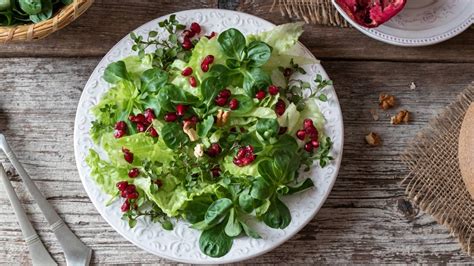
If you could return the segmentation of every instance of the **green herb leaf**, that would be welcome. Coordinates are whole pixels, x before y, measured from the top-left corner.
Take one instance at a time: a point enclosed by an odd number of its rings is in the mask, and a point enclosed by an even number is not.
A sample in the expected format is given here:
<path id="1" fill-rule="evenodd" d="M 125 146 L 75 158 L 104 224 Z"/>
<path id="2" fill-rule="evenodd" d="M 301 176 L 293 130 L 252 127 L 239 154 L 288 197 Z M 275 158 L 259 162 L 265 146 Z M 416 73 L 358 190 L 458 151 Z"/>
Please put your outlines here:
<path id="1" fill-rule="evenodd" d="M 152 68 L 152 69 L 147 70 L 140 76 L 141 82 L 141 92 L 156 92 L 166 83 L 168 79 L 168 74 L 160 69 L 156 68 Z"/>
<path id="2" fill-rule="evenodd" d="M 275 197 L 270 206 L 268 210 L 263 216 L 263 220 L 269 227 L 277 229 L 283 229 L 287 227 L 290 223 L 291 221 L 291 215 L 289 210 L 287 206 L 277 198 Z"/>
<path id="3" fill-rule="evenodd" d="M 201 138 L 206 137 L 209 132 L 211 129 L 214 123 L 214 117 L 211 115 L 208 116 L 208 117 L 201 122 L 197 124 L 197 133 Z"/>
<path id="4" fill-rule="evenodd" d="M 218 41 L 225 54 L 230 57 L 236 59 L 240 61 L 243 57 L 243 53 L 246 44 L 246 40 L 243 34 L 238 30 L 234 28 L 231 28 L 219 34 Z"/>
<path id="5" fill-rule="evenodd" d="M 265 178 L 261 177 L 257 177 L 252 183 L 250 194 L 253 198 L 257 199 L 262 200 L 266 199 L 272 195 L 272 187 L 271 185 Z M 259 163 L 259 167 L 260 169 L 260 165 Z"/>
<path id="6" fill-rule="evenodd" d="M 227 223 L 225 227 L 225 232 L 228 236 L 233 237 L 237 237 L 242 232 L 242 228 L 237 218 L 236 216 L 235 218 L 235 213 L 234 209 L 231 209 Z"/>
<path id="7" fill-rule="evenodd" d="M 162 128 L 160 134 L 160 135 L 167 146 L 171 149 L 176 149 L 180 146 L 184 145 L 188 140 L 188 138 L 178 123 L 166 123 Z"/>
<path id="8" fill-rule="evenodd" d="M 225 217 L 231 208 L 233 204 L 231 200 L 227 198 L 222 198 L 213 202 L 209 207 L 206 212 L 204 220 L 208 225 L 212 225 L 216 224 L 224 217 Z"/>
<path id="9" fill-rule="evenodd" d="M 290 195 L 303 191 L 312 187 L 314 187 L 314 185 L 313 181 L 309 178 L 307 178 L 301 183 L 293 187 L 292 186 L 288 186 L 289 190 L 288 189 L 288 194 Z"/>
<path id="10" fill-rule="evenodd" d="M 202 233 L 199 240 L 199 245 L 202 252 L 207 255 L 211 257 L 221 257 L 228 253 L 231 248 L 233 243 L 233 239 L 226 234 L 224 230 L 225 223 L 218 224 L 219 225 L 204 231 Z"/>
<path id="11" fill-rule="evenodd" d="M 104 80 L 112 84 L 115 84 L 122 80 L 128 80 L 129 78 L 125 63 L 122 61 L 119 61 L 112 63 L 107 66 L 104 72 Z"/>
<path id="12" fill-rule="evenodd" d="M 269 59 L 271 55 L 272 50 L 270 46 L 263 42 L 259 41 L 253 41 L 248 45 L 247 50 L 247 57 L 250 61 L 248 64 L 249 67 L 259 67 L 264 65 Z"/>
<path id="13" fill-rule="evenodd" d="M 254 230 L 245 223 L 241 221 L 240 222 L 240 223 L 246 235 L 252 238 L 257 239 L 261 239 L 262 237 Z"/>

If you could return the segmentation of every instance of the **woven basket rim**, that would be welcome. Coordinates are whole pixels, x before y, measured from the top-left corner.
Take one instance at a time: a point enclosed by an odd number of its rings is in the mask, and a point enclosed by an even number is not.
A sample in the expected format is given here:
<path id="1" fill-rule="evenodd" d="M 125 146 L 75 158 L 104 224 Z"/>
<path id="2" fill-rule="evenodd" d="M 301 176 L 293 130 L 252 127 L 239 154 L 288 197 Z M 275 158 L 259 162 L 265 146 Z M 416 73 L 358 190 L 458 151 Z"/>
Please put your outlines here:
<path id="1" fill-rule="evenodd" d="M 0 26 L 0 43 L 29 41 L 43 38 L 64 27 L 76 19 L 86 11 L 92 4 L 95 0 L 75 0 L 70 4 L 61 8 L 49 19 L 41 22 L 8 26 Z"/>

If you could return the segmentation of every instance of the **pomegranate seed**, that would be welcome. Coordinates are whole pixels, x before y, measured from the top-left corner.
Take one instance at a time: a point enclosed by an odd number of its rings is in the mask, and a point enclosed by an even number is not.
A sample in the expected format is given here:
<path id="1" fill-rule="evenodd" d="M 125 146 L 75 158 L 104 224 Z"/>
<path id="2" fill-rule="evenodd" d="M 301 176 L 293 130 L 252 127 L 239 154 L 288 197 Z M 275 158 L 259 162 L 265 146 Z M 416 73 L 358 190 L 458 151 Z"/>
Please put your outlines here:
<path id="1" fill-rule="evenodd" d="M 280 127 L 279 129 L 279 133 L 277 134 L 281 135 L 285 133 L 286 133 L 286 132 L 288 128 L 286 127 Z"/>
<path id="2" fill-rule="evenodd" d="M 195 77 L 194 76 L 190 76 L 188 82 L 189 80 L 190 85 L 193 87 L 197 87 L 197 81 Z"/>
<path id="3" fill-rule="evenodd" d="M 226 98 L 226 99 L 230 97 L 231 95 L 231 91 L 227 89 L 224 89 L 220 91 L 218 95 L 218 97 L 222 98 Z"/>
<path id="4" fill-rule="evenodd" d="M 204 58 L 203 63 L 209 64 L 212 64 L 214 61 L 214 56 L 212 55 L 208 55 Z"/>
<path id="5" fill-rule="evenodd" d="M 132 163 L 134 158 L 133 155 L 133 153 L 129 152 L 131 151 L 125 148 L 122 148 L 122 151 L 124 155 L 124 159 L 129 163 Z"/>
<path id="6" fill-rule="evenodd" d="M 194 22 L 193 22 L 190 27 L 190 30 L 196 34 L 199 34 L 201 31 L 201 27 L 198 23 Z"/>
<path id="7" fill-rule="evenodd" d="M 283 72 L 283 74 L 285 77 L 289 77 L 293 74 L 293 70 L 290 68 L 285 68 Z"/>
<path id="8" fill-rule="evenodd" d="M 208 150 L 207 149 L 207 154 L 211 157 L 215 157 L 220 154 L 222 150 L 219 144 L 217 143 L 212 143 Z"/>
<path id="9" fill-rule="evenodd" d="M 132 114 L 130 115 L 129 115 L 128 119 L 133 122 L 134 122 L 135 118 L 136 117 Z"/>
<path id="10" fill-rule="evenodd" d="M 319 147 L 319 142 L 316 140 L 312 140 L 311 143 L 314 149 L 320 148 Z"/>
<path id="11" fill-rule="evenodd" d="M 304 140 L 306 136 L 306 134 L 305 130 L 298 130 L 296 134 L 297 138 L 301 140 Z"/>
<path id="12" fill-rule="evenodd" d="M 193 45 L 189 38 L 185 38 L 182 44 L 183 49 L 188 50 L 190 50 L 193 46 Z"/>
<path id="13" fill-rule="evenodd" d="M 121 211 L 124 212 L 126 212 L 130 210 L 130 205 L 128 201 L 126 201 L 122 204 L 121 209 Z"/>
<path id="14" fill-rule="evenodd" d="M 234 158 L 233 161 L 234 164 L 238 166 L 242 166 L 243 162 L 242 164 L 242 159 Z"/>
<path id="15" fill-rule="evenodd" d="M 270 85 L 268 88 L 268 90 L 269 94 L 274 95 L 278 94 L 279 92 L 279 91 L 278 87 L 274 85 Z"/>
<path id="16" fill-rule="evenodd" d="M 305 129 L 308 128 L 313 128 L 314 126 L 313 122 L 312 120 L 307 118 L 308 119 L 304 119 L 303 125 Z"/>
<path id="17" fill-rule="evenodd" d="M 187 67 L 183 69 L 181 73 L 182 76 L 189 76 L 193 73 L 193 69 L 191 67 Z"/>
<path id="18" fill-rule="evenodd" d="M 190 38 L 194 37 L 196 33 L 190 30 L 184 30 L 183 33 L 184 38 Z"/>
<path id="19" fill-rule="evenodd" d="M 170 113 L 165 114 L 164 119 L 167 122 L 173 122 L 177 120 L 177 116 L 176 113 L 168 112 Z"/>
<path id="20" fill-rule="evenodd" d="M 304 149 L 308 152 L 312 152 L 313 148 L 313 146 L 311 142 L 307 142 L 304 146 Z"/>
<path id="21" fill-rule="evenodd" d="M 246 151 L 245 149 L 239 149 L 237 153 L 236 158 L 241 159 L 245 157 Z"/>
<path id="22" fill-rule="evenodd" d="M 137 192 L 135 192 L 127 194 L 127 197 L 125 198 L 130 199 L 137 199 L 139 195 L 138 194 Z"/>
<path id="23" fill-rule="evenodd" d="M 126 181 L 121 181 L 117 183 L 116 186 L 117 187 L 119 191 L 124 191 L 128 185 L 128 182 Z"/>
<path id="24" fill-rule="evenodd" d="M 128 176 L 131 178 L 134 178 L 138 176 L 139 174 L 139 169 L 137 168 L 133 168 L 128 172 Z"/>
<path id="25" fill-rule="evenodd" d="M 275 109 L 276 114 L 280 116 L 283 115 L 286 109 L 286 105 L 284 101 L 280 99 L 276 104 Z"/>
<path id="26" fill-rule="evenodd" d="M 183 116 L 188 108 L 188 106 L 180 104 L 179 103 L 176 107 L 176 114 L 179 116 Z"/>
<path id="27" fill-rule="evenodd" d="M 138 133 L 139 132 L 145 132 L 146 128 L 145 125 L 141 124 L 142 123 L 137 123 L 136 125 Z"/>
<path id="28" fill-rule="evenodd" d="M 159 186 L 157 187 L 161 187 L 163 185 L 162 180 L 158 179 L 154 181 L 155 184 Z"/>
<path id="29" fill-rule="evenodd" d="M 234 98 L 230 100 L 229 105 L 230 109 L 232 110 L 236 110 L 239 106 L 239 101 L 236 99 Z"/>
<path id="30" fill-rule="evenodd" d="M 199 121 L 197 117 L 193 115 L 193 116 L 190 117 L 183 120 L 185 122 L 187 122 L 192 124 L 196 124 L 198 121 L 199 123 Z"/>
<path id="31" fill-rule="evenodd" d="M 227 102 L 227 98 L 219 97 L 215 99 L 215 101 L 216 105 L 221 106 L 225 106 Z"/>
<path id="32" fill-rule="evenodd" d="M 115 128 L 117 130 L 126 130 L 127 125 L 126 124 L 124 121 L 118 121 L 115 125 L 114 129 Z"/>
<path id="33" fill-rule="evenodd" d="M 251 153 L 253 153 L 254 149 L 255 148 L 251 145 L 249 145 L 245 147 L 246 151 L 247 151 Z"/>
<path id="34" fill-rule="evenodd" d="M 310 126 L 310 127 L 305 128 L 305 132 L 312 138 L 315 136 L 317 136 L 317 130 L 314 126 Z"/>
<path id="35" fill-rule="evenodd" d="M 123 137 L 126 133 L 126 131 L 124 130 L 116 130 L 118 129 L 114 130 L 114 136 L 115 138 L 119 138 Z"/>
<path id="36" fill-rule="evenodd" d="M 157 131 L 152 126 L 150 129 L 150 136 L 153 137 L 158 137 L 159 135 Z"/>
<path id="37" fill-rule="evenodd" d="M 230 128 L 230 132 L 235 133 L 237 131 L 235 127 L 231 127 L 233 128 Z"/>
<path id="38" fill-rule="evenodd" d="M 212 176 L 215 177 L 219 177 L 220 175 L 220 168 L 218 167 L 214 167 L 216 168 L 211 169 Z"/>
<path id="39" fill-rule="evenodd" d="M 255 98 L 259 99 L 257 100 L 262 100 L 264 99 L 266 95 L 265 91 L 261 90 L 257 92 L 255 96 Z"/>
<path id="40" fill-rule="evenodd" d="M 207 36 L 205 36 L 209 39 L 211 39 L 217 35 L 217 33 L 213 31 L 212 33 L 211 31 L 211 34 Z"/>
<path id="41" fill-rule="evenodd" d="M 150 125 L 156 117 L 153 109 L 149 108 L 147 108 L 144 113 L 144 116 L 146 120 Z"/>
<path id="42" fill-rule="evenodd" d="M 208 72 L 209 70 L 209 64 L 208 64 L 204 62 L 202 63 L 201 64 L 201 70 L 204 72 Z"/>
<path id="43" fill-rule="evenodd" d="M 317 130 L 315 127 L 314 130 L 310 132 L 310 133 L 309 135 L 311 140 L 318 140 L 319 135 Z"/>
<path id="44" fill-rule="evenodd" d="M 126 198 L 127 194 L 127 193 L 125 190 L 120 192 L 120 196 L 123 198 Z"/>
<path id="45" fill-rule="evenodd" d="M 138 115 L 129 117 L 130 121 L 134 122 L 135 123 L 142 123 L 142 124 L 146 122 L 146 119 L 144 115 L 142 114 L 136 114 Z"/>
<path id="46" fill-rule="evenodd" d="M 125 190 L 126 193 L 128 194 L 136 192 L 136 188 L 134 184 L 131 184 L 127 185 L 127 186 Z"/>

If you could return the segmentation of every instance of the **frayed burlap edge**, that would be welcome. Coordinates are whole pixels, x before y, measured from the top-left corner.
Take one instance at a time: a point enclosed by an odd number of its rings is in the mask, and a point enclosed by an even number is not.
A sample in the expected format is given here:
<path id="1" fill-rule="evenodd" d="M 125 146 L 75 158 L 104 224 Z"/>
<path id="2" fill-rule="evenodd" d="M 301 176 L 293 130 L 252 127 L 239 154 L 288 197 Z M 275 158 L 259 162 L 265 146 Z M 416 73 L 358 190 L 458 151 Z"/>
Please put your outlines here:
<path id="1" fill-rule="evenodd" d="M 407 164 L 410 172 L 402 182 L 402 185 L 406 185 L 406 193 L 409 199 L 419 206 L 422 210 L 431 215 L 441 224 L 445 225 L 455 237 L 457 237 L 462 247 L 470 256 L 474 256 L 474 202 L 471 198 L 462 179 L 458 162 L 458 138 L 462 122 L 467 109 L 474 100 L 474 81 L 461 93 L 456 101 L 451 104 L 431 122 L 429 126 L 420 133 L 402 156 L 402 161 Z"/>
<path id="2" fill-rule="evenodd" d="M 348 22 L 340 15 L 332 4 L 330 0 L 274 0 L 271 10 L 272 10 L 276 7 L 278 7 L 283 15 L 286 15 L 292 18 L 300 19 L 304 19 L 305 23 L 315 23 L 325 25 L 345 27 L 349 27 Z"/>

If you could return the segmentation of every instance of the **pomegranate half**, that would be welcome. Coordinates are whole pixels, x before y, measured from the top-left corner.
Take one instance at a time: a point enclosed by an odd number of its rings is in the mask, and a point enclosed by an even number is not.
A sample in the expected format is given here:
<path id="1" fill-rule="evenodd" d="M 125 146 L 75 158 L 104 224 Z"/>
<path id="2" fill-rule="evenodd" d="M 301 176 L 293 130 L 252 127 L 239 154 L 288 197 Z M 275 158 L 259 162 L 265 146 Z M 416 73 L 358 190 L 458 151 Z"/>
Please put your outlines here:
<path id="1" fill-rule="evenodd" d="M 358 24 L 368 28 L 376 27 L 382 24 L 390 19 L 401 11 L 404 7 L 406 3 L 406 0 L 336 0 L 337 4 L 344 10 L 346 14 Z"/>

